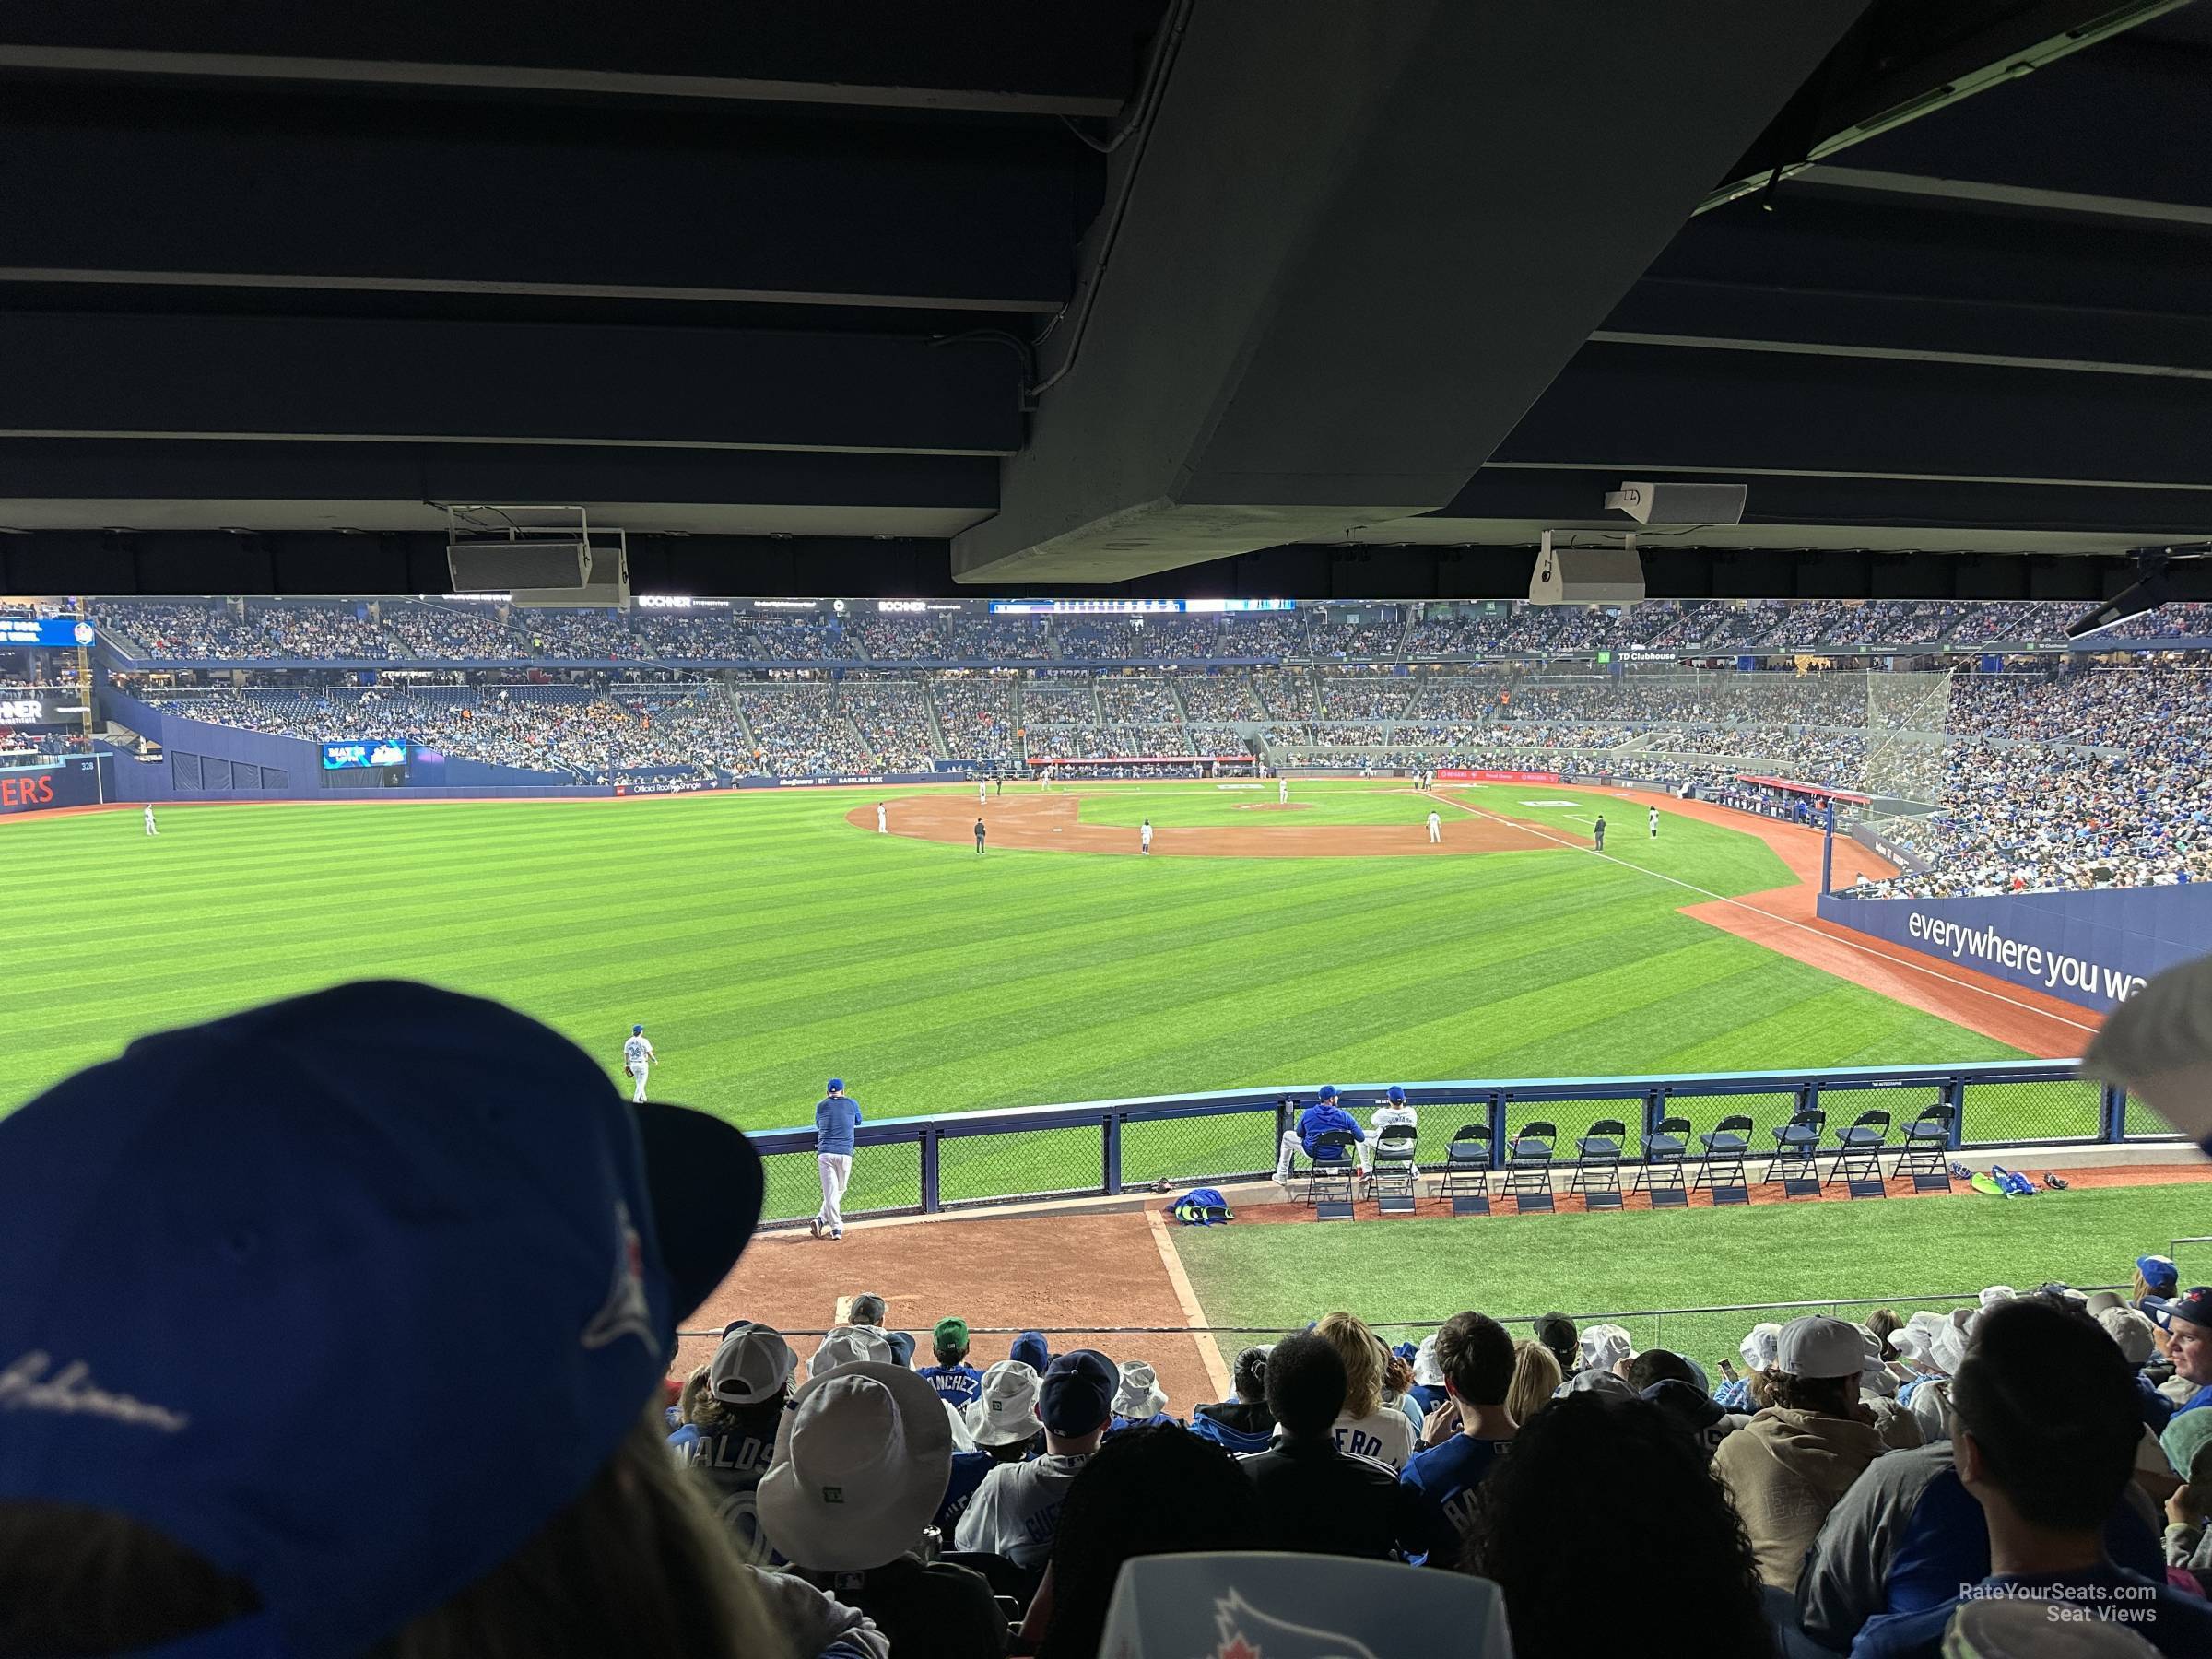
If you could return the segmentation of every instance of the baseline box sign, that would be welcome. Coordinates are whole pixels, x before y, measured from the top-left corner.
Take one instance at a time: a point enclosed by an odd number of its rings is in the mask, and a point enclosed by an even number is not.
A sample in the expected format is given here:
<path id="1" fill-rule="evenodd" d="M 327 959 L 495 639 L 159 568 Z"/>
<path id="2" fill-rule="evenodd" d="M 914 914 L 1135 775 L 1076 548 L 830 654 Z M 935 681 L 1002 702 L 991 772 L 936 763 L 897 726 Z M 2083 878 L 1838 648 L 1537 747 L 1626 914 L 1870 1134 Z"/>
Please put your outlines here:
<path id="1" fill-rule="evenodd" d="M 1557 784 L 1562 782 L 1560 774 L 1555 771 L 1483 770 L 1478 769 L 1442 768 L 1436 770 L 1434 774 L 1439 781 L 1462 782 Z"/>
<path id="2" fill-rule="evenodd" d="M 1870 900 L 1825 895 L 1817 902 L 1820 917 L 1927 956 L 2102 1011 L 2127 998 L 2161 970 L 2205 954 L 2212 940 L 2212 883 L 2185 886 L 1930 900 Z"/>
<path id="3" fill-rule="evenodd" d="M 17 767 L 0 768 L 0 816 L 11 816 L 65 807 L 99 805 L 102 798 L 99 770 L 100 761 L 92 756 L 76 756 Z"/>

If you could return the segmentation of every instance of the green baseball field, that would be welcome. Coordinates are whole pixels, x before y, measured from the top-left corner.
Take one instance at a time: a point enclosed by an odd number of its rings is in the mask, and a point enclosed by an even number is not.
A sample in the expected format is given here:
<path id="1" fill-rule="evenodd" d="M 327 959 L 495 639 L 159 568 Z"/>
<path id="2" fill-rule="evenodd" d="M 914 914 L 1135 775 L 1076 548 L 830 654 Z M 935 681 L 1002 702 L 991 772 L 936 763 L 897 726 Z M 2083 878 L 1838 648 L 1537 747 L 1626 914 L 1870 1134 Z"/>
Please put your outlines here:
<path id="1" fill-rule="evenodd" d="M 2007 1059 L 2015 1050 L 1682 912 L 1686 904 L 1787 887 L 1794 875 L 1759 836 L 1669 812 L 1656 841 L 1643 833 L 1641 805 L 1545 784 L 1452 787 L 1444 856 L 1426 848 L 1428 800 L 1394 782 L 1298 782 L 1288 811 L 1265 793 L 1194 784 L 1010 790 L 981 809 L 998 837 L 976 854 L 971 789 L 899 791 L 890 835 L 875 833 L 872 794 L 809 789 L 602 802 L 171 806 L 147 838 L 135 810 L 8 822 L 20 969 L 0 984 L 0 1013 L 21 1036 L 0 1112 L 143 1033 L 358 976 L 411 976 L 512 1003 L 574 1038 L 619 1078 L 621 1040 L 641 1021 L 658 1050 L 652 1091 L 757 1129 L 806 1124 L 827 1077 L 844 1077 L 871 1120 L 1195 1090 L 1465 1078 L 1534 1078 Z M 1884 1248 L 1868 1254 L 1866 1205 L 1755 1206 L 1752 1210 L 1185 1230 L 1177 1241 L 1212 1323 L 1290 1325 L 1332 1304 L 1414 1319 L 1475 1306 L 1586 1310 L 1961 1288 L 2001 1277 L 2119 1278 L 2131 1253 L 2193 1230 L 2194 1189 L 2142 1189 L 2003 1201 L 1900 1201 L 1878 1207 Z M 1096 1184 L 1100 1135 L 1095 1126 L 943 1141 L 947 1199 Z M 1264 1168 L 1274 1159 L 1272 1119 L 1254 1114 L 1128 1126 L 1126 1181 Z M 2084 1082 L 1977 1102 L 1977 1133 L 2048 1133 L 2053 1090 L 2092 1128 L 2096 1090 Z M 868 1149 L 857 1162 L 849 1209 L 916 1203 L 918 1153 L 912 1145 Z M 771 1216 L 806 1216 L 817 1202 L 811 1156 L 771 1159 Z M 1794 1102 L 1775 1092 L 1703 1103 L 1775 1123 Z M 1728 1352 L 1731 1315 L 1706 1330 L 1638 1333 Z M 1585 851 L 1598 812 L 1615 815 L 1606 859 Z M 1149 819 L 1170 855 L 1138 856 L 1136 826 Z M 1501 826 L 1488 850 L 1455 853 L 1485 818 Z M 1600 1107 L 1558 1111 L 1570 1136 Z"/>

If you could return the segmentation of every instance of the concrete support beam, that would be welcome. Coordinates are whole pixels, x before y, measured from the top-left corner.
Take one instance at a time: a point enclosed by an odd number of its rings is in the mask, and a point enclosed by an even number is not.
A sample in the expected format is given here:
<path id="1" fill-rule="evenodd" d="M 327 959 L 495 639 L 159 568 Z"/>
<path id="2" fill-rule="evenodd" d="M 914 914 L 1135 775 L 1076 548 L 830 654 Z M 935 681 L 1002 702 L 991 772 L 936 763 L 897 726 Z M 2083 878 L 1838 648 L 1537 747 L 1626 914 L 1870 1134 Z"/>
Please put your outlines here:
<path id="1" fill-rule="evenodd" d="M 1707 0 L 1686 10 L 1579 1 L 1545 6 L 1479 6 L 1438 0 L 1354 6 L 1276 0 L 1209 0 L 1194 6 L 1149 134 L 1131 144 L 1129 198 L 1077 335 L 1074 366 L 1043 397 L 1028 446 L 1006 464 L 1000 516 L 957 538 L 953 574 L 966 583 L 1109 582 L 1433 509 L 1447 502 L 1859 13 L 1864 0 L 1810 0 L 1783 9 L 1753 0 Z"/>

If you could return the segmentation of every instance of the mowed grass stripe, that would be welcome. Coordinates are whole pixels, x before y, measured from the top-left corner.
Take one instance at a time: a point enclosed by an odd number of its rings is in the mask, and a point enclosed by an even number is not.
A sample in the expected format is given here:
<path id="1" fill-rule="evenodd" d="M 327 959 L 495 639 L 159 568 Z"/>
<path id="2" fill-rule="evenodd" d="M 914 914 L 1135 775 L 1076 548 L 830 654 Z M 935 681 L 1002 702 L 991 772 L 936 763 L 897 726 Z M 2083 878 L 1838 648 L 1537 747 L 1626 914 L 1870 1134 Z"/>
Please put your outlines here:
<path id="1" fill-rule="evenodd" d="M 0 988 L 0 1016 L 39 1035 L 5 1105 L 145 1030 L 364 973 L 405 973 L 516 1002 L 608 1061 L 631 1019 L 645 1019 L 664 1057 L 654 1088 L 756 1125 L 803 1121 L 827 1074 L 844 1073 L 876 1115 L 1300 1080 L 1664 1068 L 1689 1051 L 1712 1066 L 1957 1059 L 2002 1050 L 1677 915 L 1678 890 L 1559 849 L 1450 860 L 1135 860 L 969 849 L 875 835 L 842 820 L 869 796 L 792 793 L 616 805 L 387 806 L 168 809 L 153 841 L 124 814 L 10 825 L 23 937 L 65 941 L 51 974 L 15 975 Z M 1671 872 L 1723 891 L 1778 885 L 1787 873 L 1757 840 L 1720 830 L 1665 847 Z"/>

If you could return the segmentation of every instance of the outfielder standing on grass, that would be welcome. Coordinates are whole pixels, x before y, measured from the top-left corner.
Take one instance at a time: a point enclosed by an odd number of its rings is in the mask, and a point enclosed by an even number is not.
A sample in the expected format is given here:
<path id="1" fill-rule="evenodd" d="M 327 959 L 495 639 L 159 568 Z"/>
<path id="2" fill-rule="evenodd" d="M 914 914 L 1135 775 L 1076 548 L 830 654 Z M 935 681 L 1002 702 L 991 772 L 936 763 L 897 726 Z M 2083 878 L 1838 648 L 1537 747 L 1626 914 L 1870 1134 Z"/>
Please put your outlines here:
<path id="1" fill-rule="evenodd" d="M 1655 839 L 1659 831 L 1659 816 L 1654 806 L 1648 810 L 1649 834 L 1652 839 Z"/>
<path id="2" fill-rule="evenodd" d="M 812 1236 L 842 1240 L 841 1199 L 849 1181 L 854 1147 L 854 1131 L 863 1120 L 858 1105 L 844 1093 L 843 1079 L 832 1077 L 827 1084 L 826 1096 L 817 1106 L 818 1161 L 822 1203 L 811 1225 Z"/>
<path id="3" fill-rule="evenodd" d="M 650 1064 L 658 1058 L 650 1041 L 643 1034 L 644 1027 L 638 1023 L 622 1047 L 625 1070 L 634 1080 L 633 1103 L 644 1103 L 647 1099 L 647 1077 Z"/>

